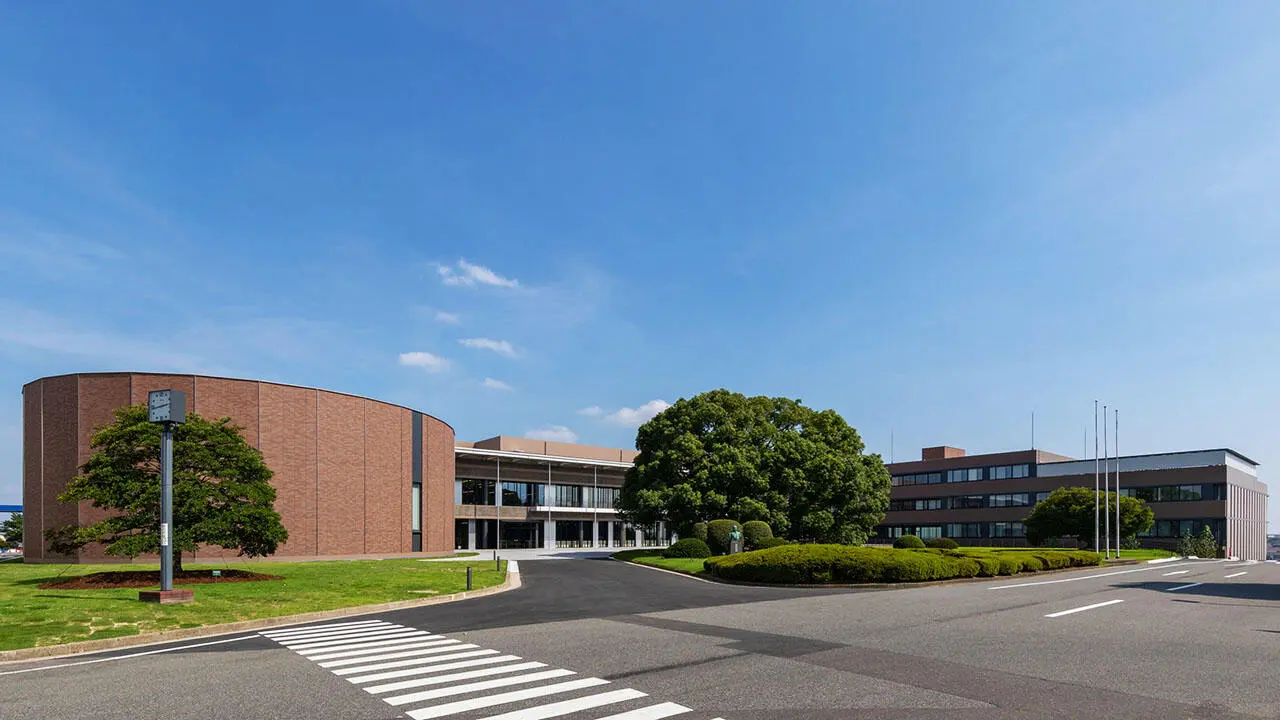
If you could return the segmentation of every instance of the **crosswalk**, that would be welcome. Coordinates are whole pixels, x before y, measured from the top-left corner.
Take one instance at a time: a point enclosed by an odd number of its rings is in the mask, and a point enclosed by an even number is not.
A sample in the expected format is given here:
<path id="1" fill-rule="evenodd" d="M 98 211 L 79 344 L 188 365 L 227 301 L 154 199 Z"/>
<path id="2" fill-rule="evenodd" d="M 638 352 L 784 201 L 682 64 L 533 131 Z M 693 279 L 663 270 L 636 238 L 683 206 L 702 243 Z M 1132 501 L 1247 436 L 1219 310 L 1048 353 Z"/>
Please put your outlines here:
<path id="1" fill-rule="evenodd" d="M 415 720 L 427 720 L 435 718 L 497 720 L 543 720 L 570 715 L 598 720 L 656 720 L 678 716 L 691 720 L 692 709 L 674 702 L 656 702 L 641 690 L 614 687 L 610 681 L 597 677 L 578 677 L 578 673 L 418 629 L 375 619 L 286 628 L 259 633 L 358 687 Z"/>

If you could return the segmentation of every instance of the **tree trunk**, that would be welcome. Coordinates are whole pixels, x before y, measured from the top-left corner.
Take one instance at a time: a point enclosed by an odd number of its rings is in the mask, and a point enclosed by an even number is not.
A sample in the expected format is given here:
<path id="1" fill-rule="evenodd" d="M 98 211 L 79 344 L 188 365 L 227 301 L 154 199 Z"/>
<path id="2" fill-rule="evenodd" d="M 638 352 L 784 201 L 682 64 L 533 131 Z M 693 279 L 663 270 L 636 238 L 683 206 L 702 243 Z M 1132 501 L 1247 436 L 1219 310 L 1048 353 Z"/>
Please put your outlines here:
<path id="1" fill-rule="evenodd" d="M 182 553 L 175 549 L 173 552 L 173 574 L 175 578 L 182 572 Z"/>

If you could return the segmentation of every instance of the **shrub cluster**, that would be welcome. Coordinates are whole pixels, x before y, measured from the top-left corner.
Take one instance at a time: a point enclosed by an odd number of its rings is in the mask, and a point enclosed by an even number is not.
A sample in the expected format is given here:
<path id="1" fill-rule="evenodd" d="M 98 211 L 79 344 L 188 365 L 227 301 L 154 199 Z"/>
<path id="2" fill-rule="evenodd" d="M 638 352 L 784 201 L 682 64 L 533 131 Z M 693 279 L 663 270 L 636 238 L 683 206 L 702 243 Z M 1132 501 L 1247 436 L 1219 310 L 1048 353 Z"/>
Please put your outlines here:
<path id="1" fill-rule="evenodd" d="M 764 521 L 755 520 L 746 522 L 741 526 L 745 548 L 754 550 L 762 547 L 760 543 L 764 540 L 773 538 L 773 534 L 770 526 Z"/>
<path id="2" fill-rule="evenodd" d="M 1218 552 L 1220 549 L 1211 530 L 1207 525 L 1202 528 L 1202 532 L 1198 535 L 1192 535 L 1189 530 L 1180 538 L 1177 547 L 1178 554 L 1184 556 L 1195 556 L 1201 558 L 1214 558 L 1226 554 Z"/>
<path id="3" fill-rule="evenodd" d="M 727 519 L 717 519 L 707 524 L 707 535 L 706 542 L 714 554 L 719 555 L 727 554 L 729 550 L 730 534 L 735 525 L 741 529 L 741 524 L 735 520 Z"/>
<path id="4" fill-rule="evenodd" d="M 802 584 L 900 582 L 915 582 L 963 577 L 1009 575 L 1025 571 L 1033 572 L 1049 568 L 1095 565 L 1101 562 L 1097 553 L 1078 551 L 992 551 L 936 549 L 894 549 L 832 545 L 785 545 L 736 555 L 710 558 L 704 563 L 707 571 L 725 579 L 756 582 Z"/>
<path id="5" fill-rule="evenodd" d="M 900 549 L 923 548 L 926 546 L 919 537 L 909 534 L 898 537 L 893 543 L 893 547 Z"/>
<path id="6" fill-rule="evenodd" d="M 710 549 L 704 541 L 695 537 L 682 538 L 664 550 L 662 554 L 664 558 L 709 558 L 712 554 Z"/>
<path id="7" fill-rule="evenodd" d="M 942 537 L 937 538 L 932 538 L 926 541 L 925 542 L 925 546 L 930 548 L 947 549 L 953 550 L 958 548 L 959 544 L 954 539 Z"/>
<path id="8" fill-rule="evenodd" d="M 693 525 L 691 538 L 692 537 L 699 539 L 706 543 L 708 535 L 707 524 L 700 522 Z"/>
<path id="9" fill-rule="evenodd" d="M 770 537 L 762 539 L 758 543 L 756 549 L 764 549 L 786 545 L 795 544 L 794 541 L 778 537 Z"/>

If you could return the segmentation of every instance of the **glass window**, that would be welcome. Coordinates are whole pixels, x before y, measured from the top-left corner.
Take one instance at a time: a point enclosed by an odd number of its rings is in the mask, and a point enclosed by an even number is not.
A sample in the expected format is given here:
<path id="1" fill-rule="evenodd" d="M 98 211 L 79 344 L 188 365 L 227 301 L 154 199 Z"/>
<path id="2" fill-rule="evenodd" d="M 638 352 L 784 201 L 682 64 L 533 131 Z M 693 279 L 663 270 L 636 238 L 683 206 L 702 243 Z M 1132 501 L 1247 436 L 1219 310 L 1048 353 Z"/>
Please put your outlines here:
<path id="1" fill-rule="evenodd" d="M 1202 494 L 1201 485 L 1181 485 L 1180 488 L 1180 498 L 1183 500 L 1198 500 L 1202 499 Z"/>
<path id="2" fill-rule="evenodd" d="M 930 526 L 921 526 L 919 529 L 918 537 L 927 540 L 941 537 L 942 527 L 937 525 Z"/>
<path id="3" fill-rule="evenodd" d="M 412 486 L 411 502 L 412 522 L 412 532 L 421 532 L 421 518 L 422 514 L 421 491 L 421 486 L 416 484 Z"/>
<path id="4" fill-rule="evenodd" d="M 550 485 L 550 505 L 554 507 L 583 507 L 583 486 L 559 485 Z"/>
<path id="5" fill-rule="evenodd" d="M 463 479 L 462 484 L 462 504 L 477 505 L 495 505 L 494 491 L 495 487 L 495 481 L 470 479 Z"/>
<path id="6" fill-rule="evenodd" d="M 1012 477 L 1017 478 L 1025 478 L 1029 476 L 1029 465 L 1025 464 L 1021 464 L 1012 466 Z"/>

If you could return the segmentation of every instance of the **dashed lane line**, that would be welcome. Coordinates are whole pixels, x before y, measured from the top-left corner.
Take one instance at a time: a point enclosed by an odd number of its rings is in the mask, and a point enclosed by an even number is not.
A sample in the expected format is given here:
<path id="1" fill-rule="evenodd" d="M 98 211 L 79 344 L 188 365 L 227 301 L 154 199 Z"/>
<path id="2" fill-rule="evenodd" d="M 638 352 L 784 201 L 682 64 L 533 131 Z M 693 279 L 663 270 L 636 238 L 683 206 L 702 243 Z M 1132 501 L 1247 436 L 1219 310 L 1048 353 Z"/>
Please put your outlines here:
<path id="1" fill-rule="evenodd" d="M 1241 576 L 1248 574 L 1248 572 L 1246 571 L 1245 571 L 1235 573 L 1226 575 L 1223 577 L 1228 579 Z"/>
<path id="2" fill-rule="evenodd" d="M 1203 584 L 1202 582 L 1197 582 L 1170 588 L 1166 592 L 1174 592 L 1195 587 L 1199 586 Z"/>
<path id="3" fill-rule="evenodd" d="M 1055 618 L 1068 615 L 1125 602 L 1121 599 L 1113 599 L 1115 600 L 1106 601 L 1084 606 L 1048 614 L 1043 617 L 1048 618 Z"/>

